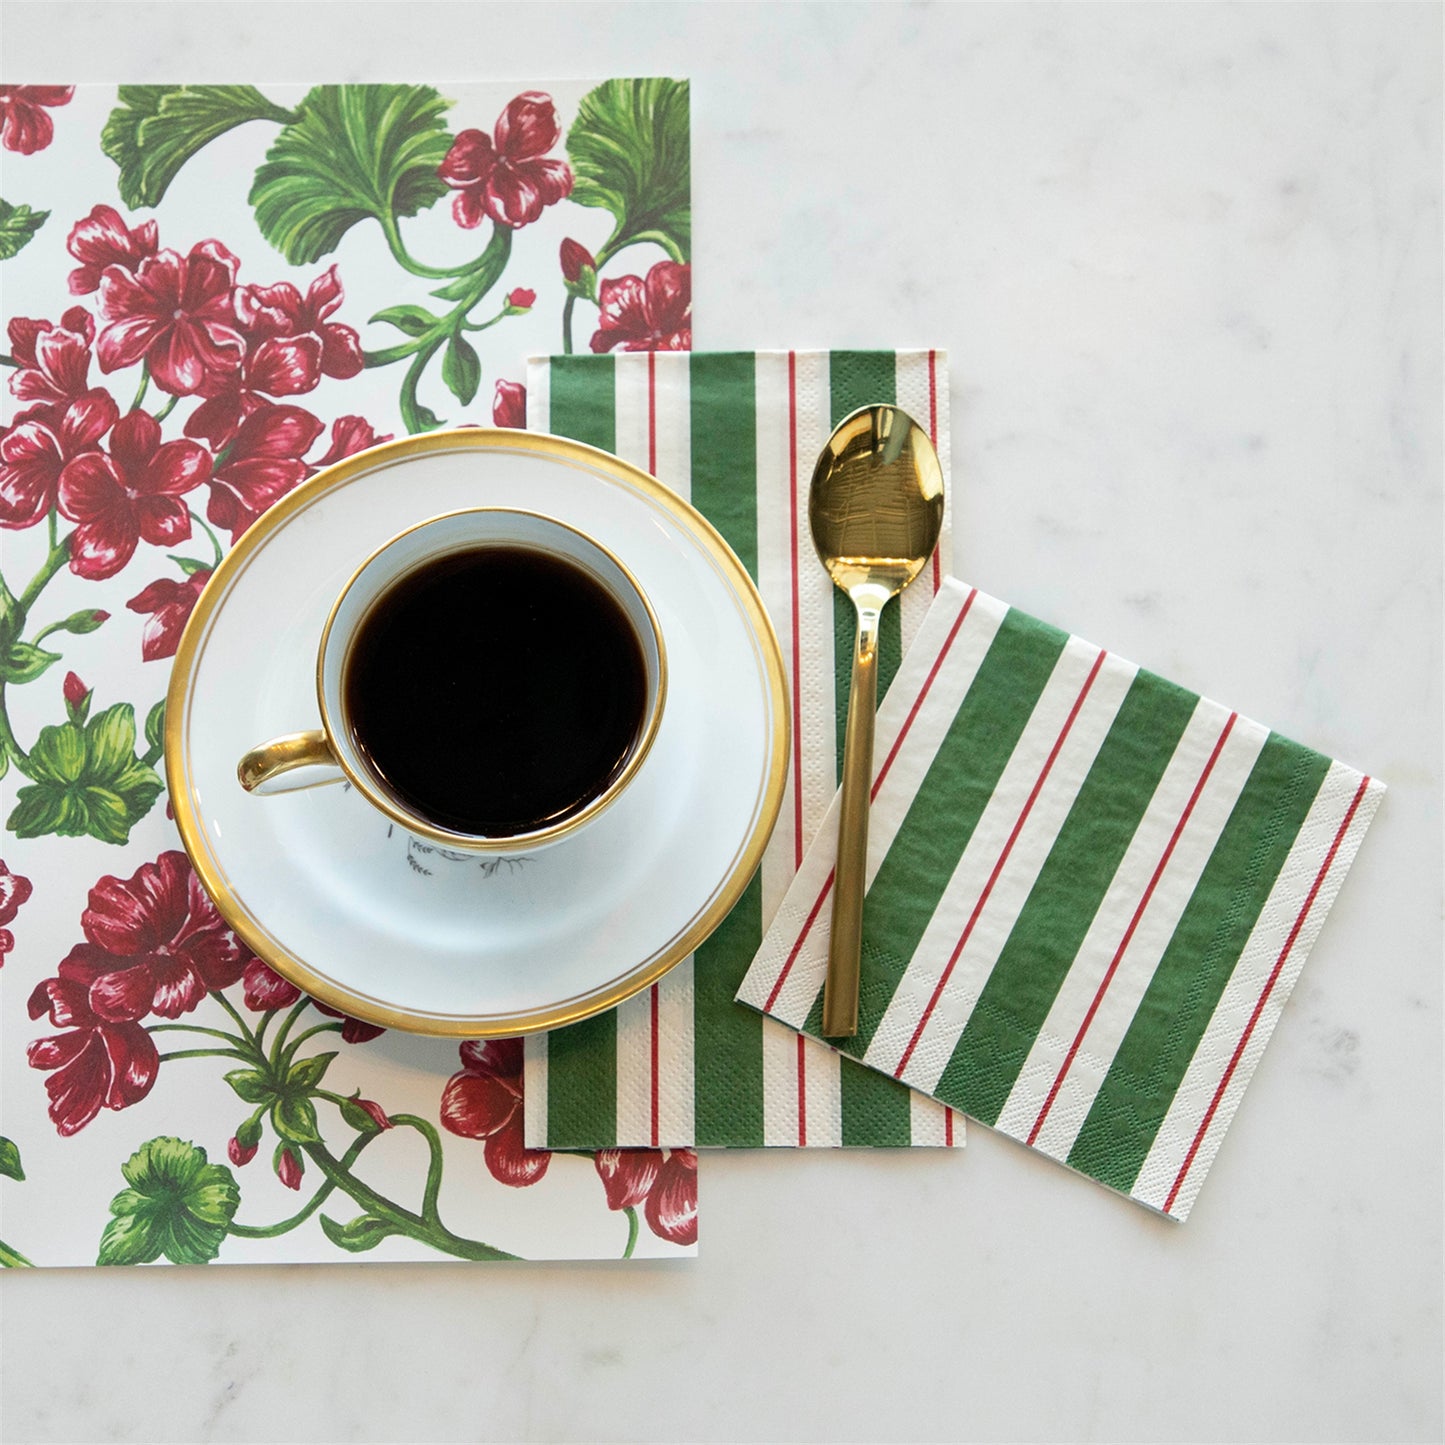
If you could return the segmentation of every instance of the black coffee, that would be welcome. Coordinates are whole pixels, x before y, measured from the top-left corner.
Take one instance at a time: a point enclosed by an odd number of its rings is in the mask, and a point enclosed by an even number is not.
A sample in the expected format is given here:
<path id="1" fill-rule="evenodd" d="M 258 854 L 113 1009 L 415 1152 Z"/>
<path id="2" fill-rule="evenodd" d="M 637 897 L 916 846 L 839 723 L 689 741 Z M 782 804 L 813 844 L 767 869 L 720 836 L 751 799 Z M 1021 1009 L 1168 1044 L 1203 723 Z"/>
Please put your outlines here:
<path id="1" fill-rule="evenodd" d="M 353 642 L 343 683 L 354 741 L 393 793 L 420 816 L 447 830 L 487 836 L 511 836 L 560 822 L 580 810 L 619 775 L 640 733 L 647 699 L 642 645 L 621 606 L 599 582 L 574 564 L 521 546 L 495 545 L 447 555 L 408 574 L 370 608 Z"/>

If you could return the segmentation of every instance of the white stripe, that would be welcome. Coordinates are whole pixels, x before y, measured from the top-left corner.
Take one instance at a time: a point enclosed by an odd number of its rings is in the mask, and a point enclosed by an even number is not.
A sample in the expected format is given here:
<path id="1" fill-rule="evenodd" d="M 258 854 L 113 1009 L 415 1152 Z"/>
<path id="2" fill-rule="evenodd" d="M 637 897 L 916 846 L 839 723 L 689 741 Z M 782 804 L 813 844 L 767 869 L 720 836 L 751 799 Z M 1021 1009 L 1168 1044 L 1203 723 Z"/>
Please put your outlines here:
<path id="1" fill-rule="evenodd" d="M 1230 977 L 1131 1191 L 1136 1200 L 1162 1210 L 1224 1073 L 1313 886 L 1362 778 L 1358 772 L 1337 762 L 1331 765 Z M 1323 879 L 1213 1117 L 1170 1211 L 1173 1218 L 1186 1218 L 1258 1062 L 1385 790 L 1372 781 Z"/>
<path id="2" fill-rule="evenodd" d="M 804 1044 L 803 1055 L 805 1080 L 806 1140 L 807 1147 L 838 1147 L 843 1143 L 842 1126 L 841 1057 L 835 1050 L 808 1038 Z M 766 1021 L 768 1027 L 777 1027 L 770 1021 Z"/>
<path id="3" fill-rule="evenodd" d="M 796 1146 L 798 1141 L 797 1070 L 798 1034 L 765 1018 L 762 1038 L 763 1090 L 763 1143 L 769 1146 Z"/>
<path id="4" fill-rule="evenodd" d="M 668 972 L 658 985 L 659 1013 L 659 1143 L 665 1147 L 691 1146 L 695 1139 L 695 1011 L 694 956 L 690 955 Z"/>
<path id="5" fill-rule="evenodd" d="M 870 886 L 995 637 L 1007 609 L 992 598 L 977 594 L 891 766 L 870 812 L 867 882 Z M 755 1007 L 763 1008 L 836 861 L 837 799 L 821 826 L 818 842 L 806 857 L 797 887 L 791 891 L 742 983 L 737 998 Z M 967 599 L 969 589 L 949 578 L 944 591 L 949 600 L 931 615 L 879 710 L 875 738 L 875 774 L 888 764 L 889 755 Z M 770 1012 L 796 1028 L 803 1025 L 822 986 L 826 970 L 831 898 L 825 900 Z"/>
<path id="6" fill-rule="evenodd" d="M 1134 665 L 1113 657 L 1105 658 L 1010 849 L 1009 842 L 1100 653 L 1094 646 L 1074 637 L 1067 642 L 926 929 L 867 1052 L 868 1063 L 894 1074 L 942 977 L 949 978 L 910 1056 L 903 1080 L 932 1093 L 936 1088 L 988 978 L 1012 932 L 1137 671 Z M 951 970 L 948 965 L 1006 849 L 1007 857 Z"/>
<path id="7" fill-rule="evenodd" d="M 647 471 L 649 461 L 647 353 L 620 353 L 615 356 L 614 396 L 615 454 L 626 461 Z"/>
<path id="8" fill-rule="evenodd" d="M 897 404 L 928 431 L 930 416 L 929 352 L 924 349 L 897 352 L 895 367 L 895 392 Z M 938 568 L 941 579 L 952 572 L 951 522 L 951 487 L 948 483 L 948 400 L 946 384 L 946 352 L 934 352 L 935 396 L 937 431 L 935 442 L 945 480 L 945 517 L 938 544 Z M 915 638 L 935 594 L 933 583 L 934 566 L 931 560 L 925 570 L 900 596 L 902 646 L 906 653 Z"/>
<path id="9" fill-rule="evenodd" d="M 550 360 L 545 357 L 530 357 L 527 364 L 526 420 L 528 429 L 533 431 L 550 432 Z"/>
<path id="10" fill-rule="evenodd" d="M 651 989 L 645 989 L 618 1005 L 616 1012 L 616 1142 L 618 1147 L 648 1147 L 652 1144 Z"/>
<path id="11" fill-rule="evenodd" d="M 912 1145 L 942 1147 L 949 1143 L 947 1121 L 949 1110 L 939 1102 L 916 1090 L 910 1090 L 908 1095 L 910 1104 L 910 1132 Z M 951 1145 L 959 1149 L 965 1145 L 965 1124 L 962 1114 L 954 1114 Z"/>
<path id="12" fill-rule="evenodd" d="M 548 1043 L 546 1034 L 535 1034 L 524 1037 L 524 1143 L 527 1148 L 546 1148 L 548 1128 Z"/>
<path id="13" fill-rule="evenodd" d="M 686 500 L 691 500 L 691 447 L 690 352 L 662 352 L 654 354 L 655 373 L 654 380 L 656 402 L 655 431 L 656 465 L 652 473 Z"/>
<path id="14" fill-rule="evenodd" d="M 1065 1158 L 1096 1096 L 1116 1052 L 1267 737 L 1267 730 L 1241 717 L 1234 724 L 1147 903 L 1033 1144 L 1056 1158 Z M 1146 894 L 1151 881 L 1231 714 L 1213 702 L 1200 700 L 1122 860 L 996 1123 L 1000 1131 L 1027 1139 Z"/>

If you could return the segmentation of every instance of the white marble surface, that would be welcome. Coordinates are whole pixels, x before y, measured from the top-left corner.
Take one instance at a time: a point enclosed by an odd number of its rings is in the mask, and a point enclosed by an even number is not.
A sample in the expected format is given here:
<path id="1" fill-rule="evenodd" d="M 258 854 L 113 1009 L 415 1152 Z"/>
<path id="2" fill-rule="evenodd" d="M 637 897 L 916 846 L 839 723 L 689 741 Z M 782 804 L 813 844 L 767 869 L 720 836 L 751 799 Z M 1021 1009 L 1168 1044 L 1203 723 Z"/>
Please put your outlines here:
<path id="1" fill-rule="evenodd" d="M 964 1155 L 735 1155 L 705 1159 L 703 1257 L 675 1267 L 392 1266 L 9 1273 L 2 1281 L 4 1441 L 440 1441 L 509 1439 L 1432 1440 L 1441 1438 L 1441 8 L 1434 6 L 939 5 L 8 4 L 0 21 L 5 81 L 381 79 L 665 72 L 693 77 L 698 347 L 935 344 L 950 349 L 958 552 L 969 579 L 1388 780 L 1390 792 L 1188 1225 L 1172 1226 L 976 1127 Z"/>

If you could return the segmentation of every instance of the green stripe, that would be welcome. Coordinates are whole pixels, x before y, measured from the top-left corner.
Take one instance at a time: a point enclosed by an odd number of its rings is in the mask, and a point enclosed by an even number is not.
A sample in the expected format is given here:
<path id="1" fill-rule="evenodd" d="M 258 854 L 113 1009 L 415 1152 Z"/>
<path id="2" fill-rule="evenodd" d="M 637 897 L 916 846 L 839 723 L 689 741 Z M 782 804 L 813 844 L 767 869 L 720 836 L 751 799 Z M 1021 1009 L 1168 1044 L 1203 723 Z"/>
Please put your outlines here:
<path id="1" fill-rule="evenodd" d="M 610 452 L 616 448 L 615 368 L 614 357 L 608 356 L 557 356 L 550 359 L 549 428 L 552 434 L 571 438 Z"/>
<path id="2" fill-rule="evenodd" d="M 548 1035 L 548 1104 L 547 1143 L 554 1148 L 601 1149 L 616 1145 L 617 1015 L 615 1009 Z M 558 1087 L 552 1087 L 554 1072 Z M 566 1088 L 560 1087 L 565 1076 Z"/>
<path id="3" fill-rule="evenodd" d="M 840 1084 L 843 1146 L 855 1147 L 906 1146 L 912 1142 L 911 1113 L 911 1090 L 888 1076 L 844 1057 L 840 1069 Z"/>
<path id="4" fill-rule="evenodd" d="M 757 873 L 718 929 L 696 949 L 694 967 L 695 1079 L 695 1141 L 700 1146 L 756 1147 L 764 1144 L 763 1017 L 735 1003 L 735 993 L 762 936 L 761 878 Z"/>
<path id="5" fill-rule="evenodd" d="M 698 1063 L 695 1088 L 695 1140 L 702 1146 L 759 1146 L 764 1142 L 763 1019 L 736 1004 L 733 997 L 762 939 L 761 879 L 757 874 L 718 929 L 696 950 L 694 965 L 695 1050 Z M 755 356 L 752 352 L 694 355 L 690 361 L 691 484 L 693 504 L 714 524 L 753 578 L 757 577 L 757 513 Z"/>
<path id="6" fill-rule="evenodd" d="M 859 1026 L 857 1036 L 839 1045 L 848 1055 L 863 1056 L 954 871 L 1068 639 L 1066 634 L 1016 611 L 1008 611 L 924 779 L 867 896 L 863 925 Z M 808 1033 L 821 1033 L 821 994 L 804 1027 Z"/>
<path id="7" fill-rule="evenodd" d="M 995 1123 L 1198 701 L 1196 696 L 1142 671 L 1137 673 L 992 971 L 935 1091 L 938 1097 L 986 1123 Z"/>
<path id="8" fill-rule="evenodd" d="M 1272 733 L 1261 752 L 1135 1014 L 1066 1162 L 1118 1190 L 1130 1191 L 1330 766 L 1328 759 Z"/>
<path id="9" fill-rule="evenodd" d="M 829 354 L 830 425 L 835 427 L 844 417 L 863 406 L 896 403 L 896 353 L 891 351 L 844 351 Z M 856 632 L 856 613 L 852 602 L 836 587 L 833 594 L 835 681 L 836 768 L 841 780 L 847 709 Z M 878 699 L 881 703 L 902 659 L 901 611 L 896 598 L 885 607 L 880 620 L 878 674 Z"/>
<path id="10" fill-rule="evenodd" d="M 691 497 L 693 505 L 716 527 L 756 582 L 757 576 L 757 507 L 755 354 L 751 353 L 694 354 L 690 361 L 691 454 Z"/>

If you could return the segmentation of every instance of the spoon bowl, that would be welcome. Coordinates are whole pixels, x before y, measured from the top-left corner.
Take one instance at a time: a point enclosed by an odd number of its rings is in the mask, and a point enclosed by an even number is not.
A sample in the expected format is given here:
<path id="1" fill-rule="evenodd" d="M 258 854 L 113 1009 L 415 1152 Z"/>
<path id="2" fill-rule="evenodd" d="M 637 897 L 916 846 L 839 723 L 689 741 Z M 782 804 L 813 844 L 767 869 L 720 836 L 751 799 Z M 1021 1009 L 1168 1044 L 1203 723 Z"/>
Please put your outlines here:
<path id="1" fill-rule="evenodd" d="M 878 625 L 884 605 L 919 575 L 935 549 L 944 517 L 944 485 L 941 464 L 927 433 L 906 413 L 891 405 L 872 405 L 853 412 L 838 424 L 817 460 L 809 492 L 809 523 L 816 552 L 834 583 L 853 600 L 857 621 L 844 750 L 838 848 L 828 968 L 825 981 L 822 1030 L 827 1037 L 851 1037 L 857 1030 L 861 935 L 877 688 Z"/>

